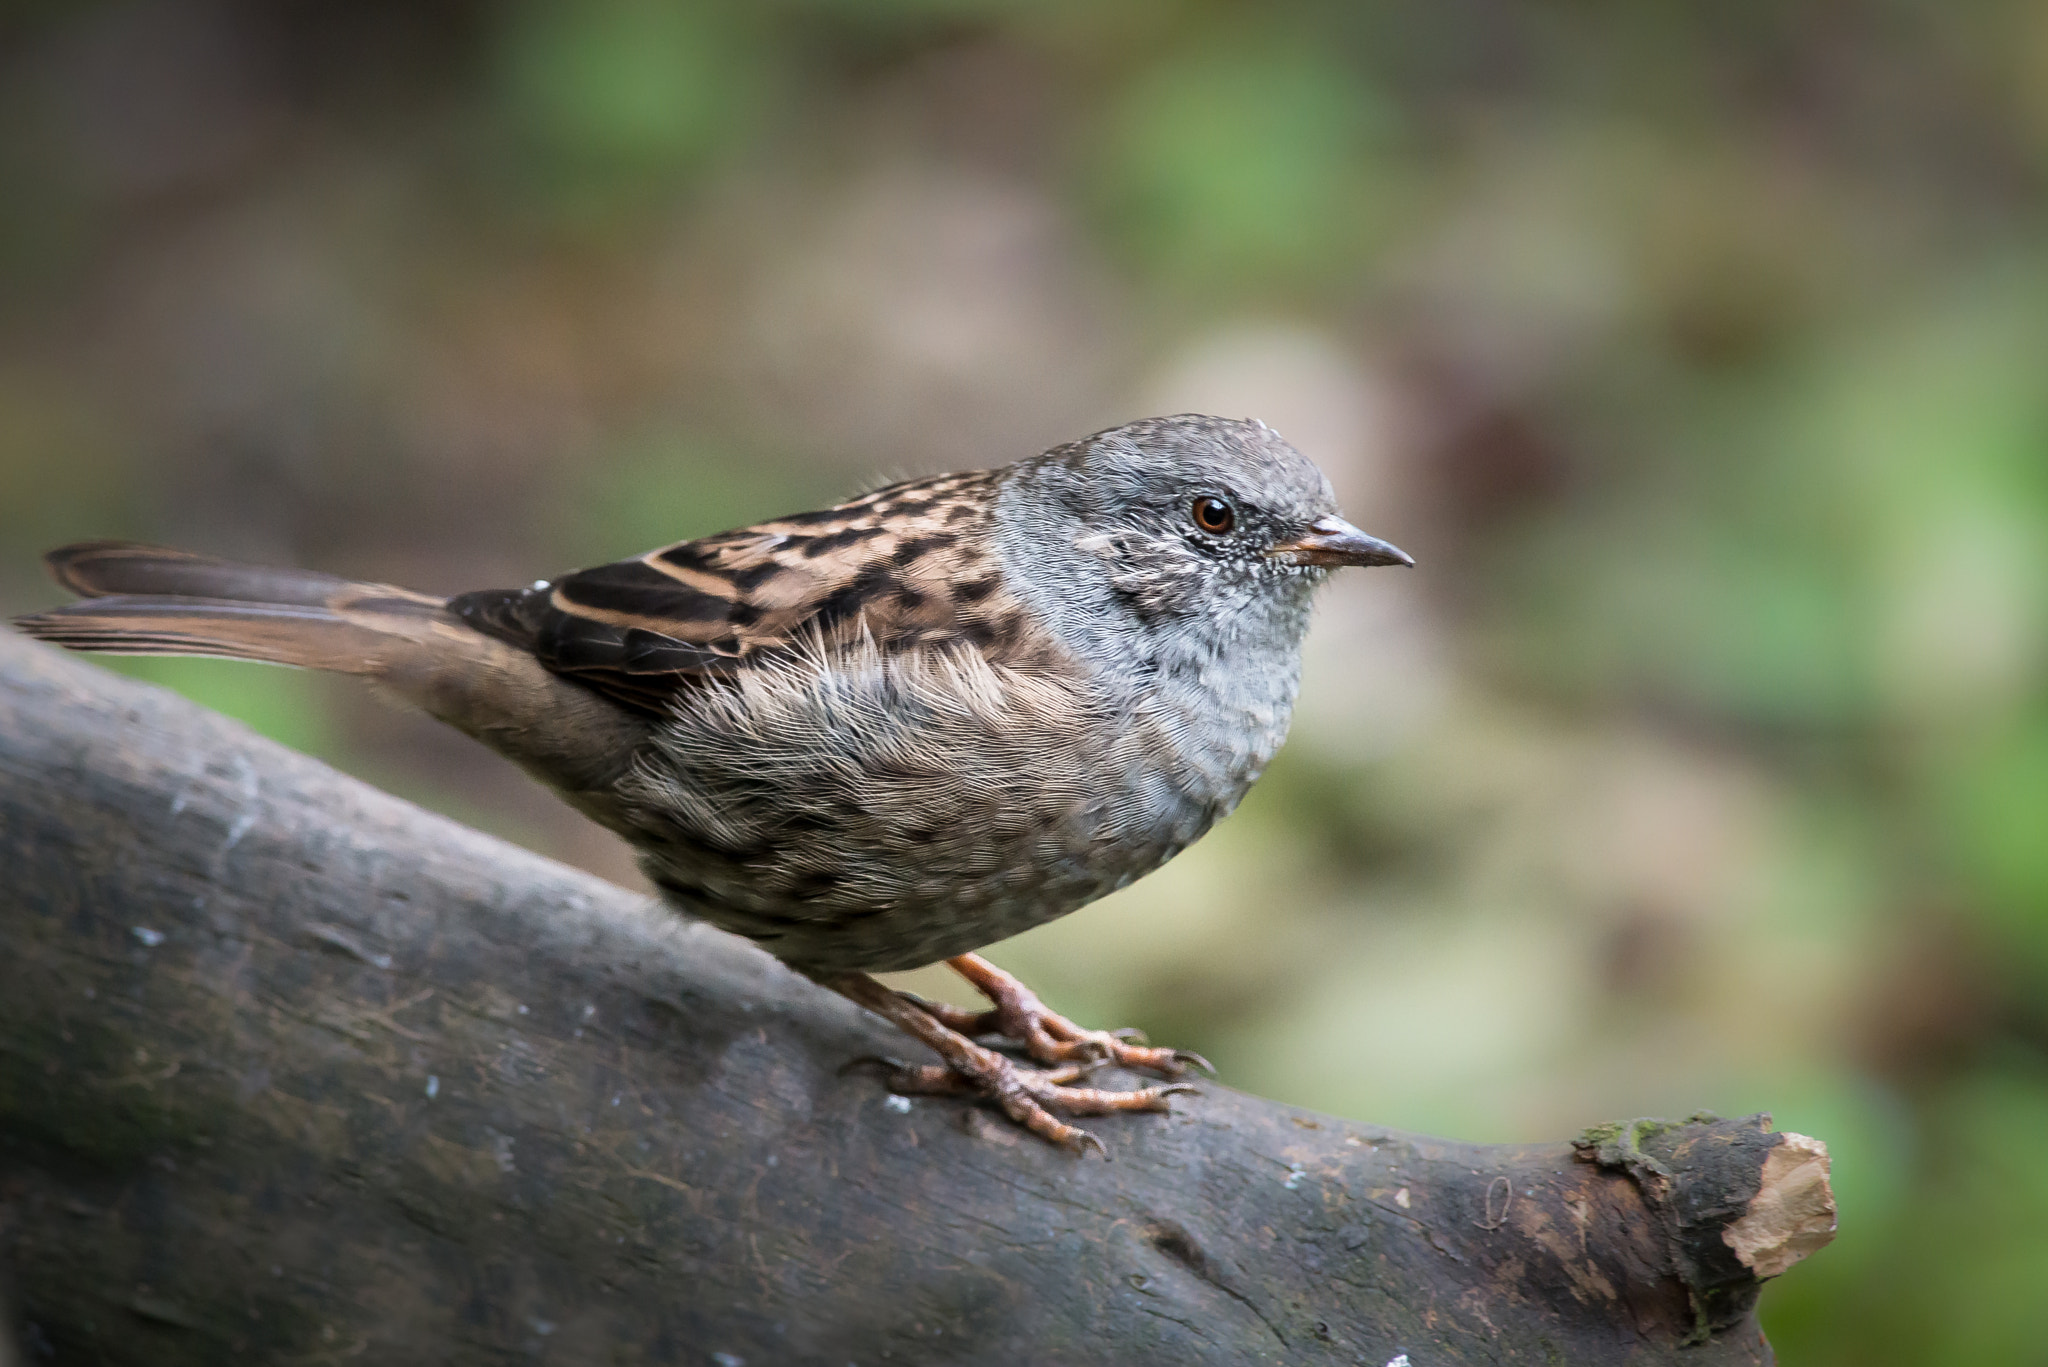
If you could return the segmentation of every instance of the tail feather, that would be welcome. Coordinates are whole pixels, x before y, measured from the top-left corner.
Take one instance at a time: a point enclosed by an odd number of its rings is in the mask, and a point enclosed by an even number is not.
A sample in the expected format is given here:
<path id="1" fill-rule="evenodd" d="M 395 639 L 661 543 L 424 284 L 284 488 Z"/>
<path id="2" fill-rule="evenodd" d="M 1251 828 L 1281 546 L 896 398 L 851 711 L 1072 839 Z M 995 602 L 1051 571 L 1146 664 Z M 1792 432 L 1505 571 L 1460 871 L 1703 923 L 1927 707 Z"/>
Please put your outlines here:
<path id="1" fill-rule="evenodd" d="M 361 584 L 318 572 L 243 564 L 173 549 L 123 541 L 93 541 L 64 546 L 45 558 L 53 577 L 86 601 L 17 619 L 15 625 L 29 635 L 80 650 L 124 654 L 198 654 L 368 675 L 381 675 L 395 663 L 394 650 L 419 643 L 422 629 L 438 618 L 448 621 L 441 600 L 385 585 Z"/>
<path id="2" fill-rule="evenodd" d="M 584 687 L 553 674 L 529 652 L 473 628 L 445 608 L 445 600 L 388 585 L 356 582 L 316 572 L 246 565 L 154 546 L 102 541 L 65 546 L 45 557 L 54 577 L 83 601 L 15 619 L 14 626 L 33 637 L 82 651 L 144 655 L 187 654 L 266 662 L 363 676 L 517 760 L 603 820 L 611 816 L 601 796 L 627 764 L 647 729 L 646 723 Z"/>
<path id="3" fill-rule="evenodd" d="M 120 594 L 102 597 L 15 619 L 15 625 L 27 635 L 77 650 L 100 653 L 139 655 L 196 655 L 256 661 L 357 674 L 379 674 L 389 664 L 394 640 L 389 627 L 344 615 L 331 606 L 229 601 L 206 598 Z"/>
<path id="4" fill-rule="evenodd" d="M 153 545 L 112 540 L 76 543 L 49 552 L 44 559 L 53 577 L 64 587 L 84 598 L 129 595 L 145 595 L 304 607 L 325 607 L 339 591 L 369 587 L 321 572 L 244 564 Z M 439 601 L 392 588 L 392 594 L 436 605 Z"/>

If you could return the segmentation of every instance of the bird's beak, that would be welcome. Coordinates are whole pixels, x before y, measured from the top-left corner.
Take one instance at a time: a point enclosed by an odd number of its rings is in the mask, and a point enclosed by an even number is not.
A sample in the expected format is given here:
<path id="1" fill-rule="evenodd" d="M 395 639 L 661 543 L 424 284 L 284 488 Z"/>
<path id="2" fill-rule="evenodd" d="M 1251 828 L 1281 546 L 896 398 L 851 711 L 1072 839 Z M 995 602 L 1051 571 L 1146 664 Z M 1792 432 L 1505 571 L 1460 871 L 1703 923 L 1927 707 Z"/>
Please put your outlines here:
<path id="1" fill-rule="evenodd" d="M 1332 515 L 1320 518 L 1301 537 L 1272 546 L 1266 554 L 1300 565 L 1333 566 L 1414 565 L 1412 557 L 1389 543 L 1369 535 L 1341 518 Z"/>

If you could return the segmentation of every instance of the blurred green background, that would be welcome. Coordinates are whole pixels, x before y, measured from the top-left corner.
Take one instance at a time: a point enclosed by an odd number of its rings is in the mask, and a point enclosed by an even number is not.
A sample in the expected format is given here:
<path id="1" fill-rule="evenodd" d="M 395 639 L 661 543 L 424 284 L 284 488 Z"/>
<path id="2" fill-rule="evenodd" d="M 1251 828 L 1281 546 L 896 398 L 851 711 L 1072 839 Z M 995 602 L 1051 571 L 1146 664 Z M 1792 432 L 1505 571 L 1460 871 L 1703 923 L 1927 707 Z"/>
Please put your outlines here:
<path id="1" fill-rule="evenodd" d="M 845 495 L 876 477 L 999 463 L 1133 415 L 1189 409 L 1263 417 L 1329 470 L 1353 519 L 1416 554 L 1420 569 L 1345 576 L 1320 607 L 1294 740 L 1239 814 L 1166 872 L 994 953 L 1062 1008 L 1208 1053 L 1231 1084 L 1366 1120 L 1482 1140 L 1556 1138 L 1608 1117 L 1763 1109 L 1834 1148 L 1843 1237 L 1764 1295 L 1764 1321 L 1788 1363 L 2048 1363 L 2048 56 L 2048 6 L 1906 0 L 1726 4 L 872 0 L 484 4 L 474 0 L 30 2 L 0 13 L 0 609 L 54 602 L 34 555 L 69 537 L 130 535 L 448 590 L 518 582 Z M 620 847 L 480 749 L 332 680 L 249 666 L 173 661 L 131 667 L 390 788 L 628 884 L 638 880 Z"/>

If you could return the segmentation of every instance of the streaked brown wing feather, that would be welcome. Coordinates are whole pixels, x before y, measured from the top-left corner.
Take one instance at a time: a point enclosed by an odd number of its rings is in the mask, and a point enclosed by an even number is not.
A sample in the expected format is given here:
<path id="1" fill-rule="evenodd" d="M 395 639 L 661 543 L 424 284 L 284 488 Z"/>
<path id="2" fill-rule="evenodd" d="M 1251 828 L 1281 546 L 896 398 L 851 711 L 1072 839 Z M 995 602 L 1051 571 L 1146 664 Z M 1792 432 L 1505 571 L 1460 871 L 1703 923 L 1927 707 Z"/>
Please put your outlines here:
<path id="1" fill-rule="evenodd" d="M 636 707 L 665 713 L 677 692 L 732 675 L 752 659 L 815 639 L 830 646 L 865 630 L 886 648 L 903 648 L 934 637 L 962 636 L 1000 654 L 1022 637 L 1014 604 L 999 592 L 1000 574 L 988 546 L 992 475 L 978 472 L 890 486 L 836 507 L 670 546 L 523 589 L 474 592 L 449 600 L 449 609 L 479 630 L 529 649 L 549 668 Z"/>

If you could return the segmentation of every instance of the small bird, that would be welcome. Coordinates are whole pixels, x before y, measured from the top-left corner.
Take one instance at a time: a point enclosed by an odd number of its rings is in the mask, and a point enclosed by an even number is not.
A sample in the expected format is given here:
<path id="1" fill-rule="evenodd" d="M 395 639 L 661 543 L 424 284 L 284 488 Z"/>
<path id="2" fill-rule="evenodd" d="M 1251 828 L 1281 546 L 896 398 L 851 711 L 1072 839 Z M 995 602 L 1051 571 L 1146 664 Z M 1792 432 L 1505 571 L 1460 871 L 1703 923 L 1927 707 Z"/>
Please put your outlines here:
<path id="1" fill-rule="evenodd" d="M 1282 743 L 1295 699 L 1312 594 L 1335 567 L 1414 563 L 1405 553 L 1343 521 L 1323 473 L 1263 423 L 1181 414 L 1132 422 L 1003 467 L 893 484 L 829 509 L 787 516 L 521 587 L 439 597 L 306 571 L 255 567 L 132 542 L 80 542 L 46 556 L 55 579 L 86 600 L 15 621 L 26 634 L 84 651 L 234 657 L 360 675 L 503 753 L 631 845 L 670 907 L 742 936 L 929 1045 L 938 1065 L 884 1064 L 896 1092 L 978 1094 L 1037 1135 L 1074 1149 L 1100 1141 L 1055 1116 L 1162 1110 L 1195 1056 L 1072 1024 L 974 950 L 1077 909 L 1159 867 L 1233 809 Z M 994 1004 L 979 1014 L 893 991 L 868 975 L 947 961 Z M 1150 1072 L 1167 1082 L 1121 1092 L 1085 1085 L 1104 1063 Z M 993 1035 L 1021 1047 L 1030 1064 L 977 1041 Z"/>

